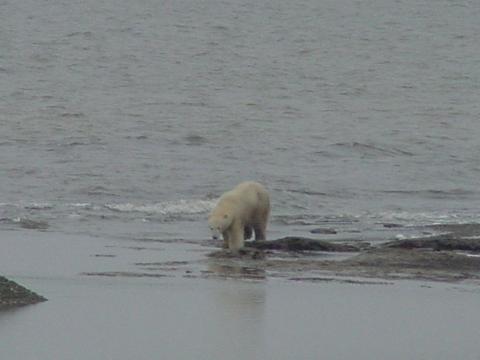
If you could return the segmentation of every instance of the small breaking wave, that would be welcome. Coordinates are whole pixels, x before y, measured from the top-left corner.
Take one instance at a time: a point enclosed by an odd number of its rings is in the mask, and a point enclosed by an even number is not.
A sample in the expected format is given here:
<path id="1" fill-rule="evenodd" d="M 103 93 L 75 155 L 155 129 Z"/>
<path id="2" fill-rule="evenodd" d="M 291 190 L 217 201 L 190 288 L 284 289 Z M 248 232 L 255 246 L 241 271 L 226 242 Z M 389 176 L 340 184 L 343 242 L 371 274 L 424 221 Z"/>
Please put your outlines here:
<path id="1" fill-rule="evenodd" d="M 43 220 L 36 220 L 24 217 L 19 217 L 11 218 L 5 217 L 7 218 L 0 218 L 0 224 L 4 224 L 11 225 L 25 229 L 36 230 L 46 230 L 50 227 L 49 226 L 48 222 Z"/>
<path id="2" fill-rule="evenodd" d="M 272 217 L 272 221 L 278 224 L 287 225 L 291 225 L 320 226 L 325 225 L 342 227 L 346 227 L 354 225 L 359 226 L 371 226 L 375 224 L 386 225 L 385 227 L 421 226 L 430 225 L 455 224 L 459 224 L 480 223 L 480 216 L 476 213 L 457 211 L 428 211 L 424 212 L 418 211 L 402 211 L 386 211 L 372 212 L 368 211 L 355 213 L 343 214 L 332 214 L 310 215 L 306 214 L 286 215 L 277 215 Z"/>
<path id="3" fill-rule="evenodd" d="M 428 189 L 422 190 L 388 190 L 382 191 L 386 194 L 389 194 L 401 196 L 413 196 L 425 198 L 430 199 L 469 199 L 478 196 L 476 192 L 463 189 L 450 189 L 446 190 Z"/>
<path id="4" fill-rule="evenodd" d="M 105 204 L 105 207 L 110 210 L 120 212 L 137 212 L 150 214 L 167 215 L 181 215 L 183 214 L 188 215 L 204 213 L 210 211 L 216 204 L 217 200 L 177 200 L 173 201 L 168 201 L 152 204 L 135 204 L 131 203 L 115 204 Z"/>
<path id="5" fill-rule="evenodd" d="M 340 214 L 336 215 L 318 215 L 299 214 L 295 215 L 280 215 L 272 216 L 272 221 L 279 224 L 286 225 L 303 225 L 307 226 L 314 225 L 350 225 L 355 224 L 359 222 L 358 218 L 352 215 L 344 215 Z"/>
<path id="6" fill-rule="evenodd" d="M 46 210 L 51 209 L 53 208 L 53 204 L 49 203 L 30 203 L 24 205 L 24 208 L 30 210 Z"/>
<path id="7" fill-rule="evenodd" d="M 217 199 L 180 199 L 155 203 L 128 202 L 118 203 L 66 202 L 68 203 L 26 202 L 21 201 L 16 203 L 0 202 L 0 226 L 4 228 L 18 228 L 44 230 L 50 228 L 51 223 L 63 224 L 67 221 L 100 221 L 112 219 L 135 220 L 140 217 L 145 221 L 152 220 L 157 221 L 196 220 L 198 216 L 208 213 L 217 204 Z"/>
<path id="8" fill-rule="evenodd" d="M 480 218 L 477 214 L 466 211 L 467 212 L 459 211 L 424 211 L 426 212 L 418 211 L 386 211 L 375 213 L 369 213 L 371 212 L 357 216 L 360 218 L 381 223 L 397 223 L 408 226 L 429 225 L 451 224 L 480 223 Z"/>
<path id="9" fill-rule="evenodd" d="M 0 208 L 9 208 L 7 207 L 22 208 L 28 210 L 48 210 L 53 208 L 55 206 L 51 203 L 45 202 L 27 202 L 11 203 L 1 202 L 0 204 Z"/>
<path id="10" fill-rule="evenodd" d="M 335 149 L 336 148 L 340 150 L 348 151 L 359 156 L 364 157 L 371 157 L 373 158 L 380 157 L 411 156 L 414 156 L 414 153 L 400 148 L 385 146 L 374 144 L 369 143 L 351 142 L 340 142 L 332 145 Z"/>

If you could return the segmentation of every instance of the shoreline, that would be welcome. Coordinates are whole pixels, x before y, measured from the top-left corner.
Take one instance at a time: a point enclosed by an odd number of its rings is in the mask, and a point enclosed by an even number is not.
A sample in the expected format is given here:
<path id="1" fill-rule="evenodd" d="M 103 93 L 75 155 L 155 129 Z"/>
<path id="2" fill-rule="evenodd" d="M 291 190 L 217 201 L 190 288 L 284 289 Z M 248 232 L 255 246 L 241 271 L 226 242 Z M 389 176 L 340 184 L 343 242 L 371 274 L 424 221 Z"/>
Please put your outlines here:
<path id="1" fill-rule="evenodd" d="M 472 281 L 476 282 L 480 281 L 480 224 L 462 224 L 458 225 L 430 225 L 423 228 L 442 233 L 437 235 L 390 241 L 374 244 L 363 241 L 328 241 L 303 237 L 289 237 L 263 242 L 247 242 L 245 248 L 237 253 L 222 249 L 209 254 L 210 261 L 223 269 L 224 275 L 229 266 L 248 269 L 247 274 L 264 274 L 268 272 L 269 276 L 284 277 L 297 281 L 320 281 L 326 276 L 337 277 L 366 278 L 384 280 L 398 280 L 402 279 L 450 282 Z M 325 254 L 331 254 L 330 258 L 325 258 Z M 239 269 L 235 269 L 235 274 L 239 273 Z"/>
<path id="2" fill-rule="evenodd" d="M 182 256 L 173 258 L 169 256 L 163 260 L 156 256 L 159 251 L 151 252 L 151 260 L 143 256 L 125 267 L 115 260 L 116 254 L 115 247 L 109 247 L 110 254 L 85 248 L 86 255 L 96 264 L 109 262 L 114 266 L 108 269 L 91 268 L 78 271 L 77 275 L 91 277 L 142 278 L 184 278 L 197 279 L 220 278 L 235 278 L 260 280 L 270 278 L 280 278 L 297 282 L 314 282 L 337 281 L 369 284 L 374 279 L 380 283 L 390 280 L 402 280 L 435 281 L 451 283 L 468 282 L 480 284 L 480 224 L 456 224 L 451 225 L 430 225 L 420 227 L 428 232 L 434 231 L 435 235 L 380 242 L 351 239 L 347 241 L 339 239 L 312 238 L 293 236 L 263 242 L 249 241 L 244 249 L 237 252 L 217 248 L 219 244 L 207 241 L 199 245 L 195 256 L 186 258 Z M 44 297 L 0 275 L 0 310 L 47 301 Z M 192 244 L 187 242 L 176 245 L 181 252 L 190 253 Z M 155 242 L 141 247 L 131 247 L 132 251 L 142 249 L 153 249 Z"/>

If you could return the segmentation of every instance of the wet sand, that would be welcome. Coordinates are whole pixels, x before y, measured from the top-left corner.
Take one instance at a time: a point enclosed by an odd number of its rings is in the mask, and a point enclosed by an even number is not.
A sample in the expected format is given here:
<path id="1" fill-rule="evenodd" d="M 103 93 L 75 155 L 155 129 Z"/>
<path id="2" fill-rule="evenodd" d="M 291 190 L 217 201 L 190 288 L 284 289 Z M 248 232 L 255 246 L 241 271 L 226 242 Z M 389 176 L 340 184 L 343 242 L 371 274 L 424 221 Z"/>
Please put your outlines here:
<path id="1" fill-rule="evenodd" d="M 480 287 L 475 276 L 461 279 L 417 276 L 399 276 L 392 264 L 385 276 L 366 261 L 360 265 L 361 257 L 388 248 L 388 242 L 353 252 L 319 252 L 263 250 L 265 257 L 208 257 L 219 250 L 212 243 L 195 241 L 170 241 L 152 238 L 111 239 L 41 232 L 12 231 L 3 233 L 3 246 L 10 251 L 0 253 L 0 273 L 47 297 L 50 301 L 0 312 L 0 358 L 36 359 L 53 358 L 84 359 L 141 359 L 164 358 L 187 359 L 309 359 L 313 358 L 354 359 L 478 359 Z M 350 264 L 346 272 L 326 264 Z M 411 250 L 392 248 L 393 252 Z M 428 252 L 433 250 L 420 249 L 413 251 Z"/>

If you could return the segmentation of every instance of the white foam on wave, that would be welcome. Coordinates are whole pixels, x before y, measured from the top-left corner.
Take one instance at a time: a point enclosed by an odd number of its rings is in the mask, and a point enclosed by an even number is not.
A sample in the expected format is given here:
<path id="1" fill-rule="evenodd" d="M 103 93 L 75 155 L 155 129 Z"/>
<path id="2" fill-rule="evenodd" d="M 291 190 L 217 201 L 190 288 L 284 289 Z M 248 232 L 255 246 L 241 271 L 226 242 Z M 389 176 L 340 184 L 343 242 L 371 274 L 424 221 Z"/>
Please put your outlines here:
<path id="1" fill-rule="evenodd" d="M 473 240 L 480 240 L 480 236 L 465 236 L 467 237 L 462 237 L 462 239 Z"/>
<path id="2" fill-rule="evenodd" d="M 479 254 L 463 253 L 459 253 L 468 257 L 479 258 L 480 256 Z"/>
<path id="3" fill-rule="evenodd" d="M 446 232 L 433 232 L 435 233 L 428 234 L 422 233 L 412 234 L 408 234 L 400 233 L 394 236 L 395 240 L 400 240 L 398 241 L 405 240 L 426 239 L 430 238 L 434 238 L 441 235 L 445 235 L 449 233 Z"/>
<path id="4" fill-rule="evenodd" d="M 0 207 L 8 207 L 21 208 L 29 210 L 46 210 L 51 209 L 55 206 L 51 203 L 47 202 L 25 202 L 21 201 L 17 203 L 12 203 L 0 202 Z"/>
<path id="5" fill-rule="evenodd" d="M 115 204 L 105 204 L 105 207 L 113 211 L 124 212 L 138 212 L 152 214 L 168 215 L 193 214 L 197 214 L 210 211 L 216 204 L 217 200 L 182 200 L 168 201 L 152 204 L 135 204 L 131 203 Z"/>
<path id="6" fill-rule="evenodd" d="M 39 202 L 31 202 L 33 203 L 28 203 L 24 205 L 25 210 L 26 209 L 33 210 L 45 210 L 53 208 L 53 204 L 46 202 L 41 203 Z"/>
<path id="7" fill-rule="evenodd" d="M 436 224 L 459 223 L 479 222 L 480 219 L 477 214 L 457 212 L 419 212 L 397 211 L 384 211 L 386 212 L 373 213 L 369 213 L 357 216 L 360 218 L 364 217 L 370 219 L 383 222 L 399 222 L 413 225 L 424 224 Z"/>
<path id="8" fill-rule="evenodd" d="M 68 204 L 71 206 L 75 208 L 89 208 L 94 206 L 90 203 L 71 203 L 73 204 Z"/>

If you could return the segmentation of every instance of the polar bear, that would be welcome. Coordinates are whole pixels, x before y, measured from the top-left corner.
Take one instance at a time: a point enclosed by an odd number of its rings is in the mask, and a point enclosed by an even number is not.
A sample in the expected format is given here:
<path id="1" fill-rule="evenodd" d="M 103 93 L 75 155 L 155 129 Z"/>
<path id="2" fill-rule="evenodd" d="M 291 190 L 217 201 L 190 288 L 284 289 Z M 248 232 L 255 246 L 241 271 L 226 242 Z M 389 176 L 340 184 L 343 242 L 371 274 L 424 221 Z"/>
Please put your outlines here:
<path id="1" fill-rule="evenodd" d="M 238 250 L 244 246 L 244 241 L 252 236 L 253 230 L 255 233 L 255 240 L 265 240 L 266 229 L 270 212 L 270 202 L 268 193 L 264 186 L 256 182 L 250 181 L 239 183 L 234 189 L 223 194 L 209 216 L 208 222 L 212 235 L 212 239 L 219 239 L 222 233 L 224 241 L 224 247 L 234 250 Z"/>

